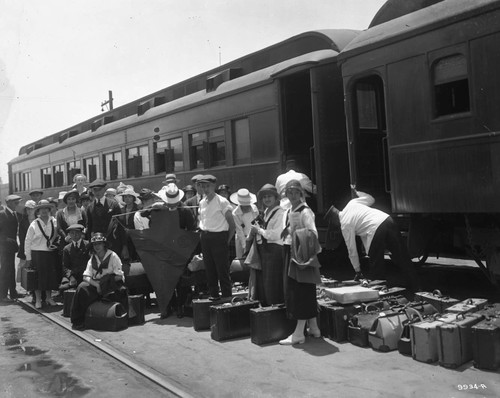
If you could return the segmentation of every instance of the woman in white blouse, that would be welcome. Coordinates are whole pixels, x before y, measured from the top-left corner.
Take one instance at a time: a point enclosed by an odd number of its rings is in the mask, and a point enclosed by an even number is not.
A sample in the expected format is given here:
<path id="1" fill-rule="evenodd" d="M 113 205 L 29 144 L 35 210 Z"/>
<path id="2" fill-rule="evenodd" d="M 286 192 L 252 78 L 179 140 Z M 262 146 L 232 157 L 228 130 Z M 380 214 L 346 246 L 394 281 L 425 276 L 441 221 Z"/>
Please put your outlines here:
<path id="1" fill-rule="evenodd" d="M 54 243 L 57 237 L 57 226 L 56 219 L 50 214 L 53 206 L 48 200 L 41 200 L 35 208 L 38 212 L 38 217 L 29 225 L 25 241 L 25 251 L 27 267 L 31 266 L 37 270 L 37 287 L 35 290 L 35 307 L 39 310 L 42 306 L 42 291 L 46 291 L 46 303 L 51 306 L 57 305 L 51 297 L 52 290 L 58 289 L 59 282 L 57 276 L 56 267 L 58 263 L 59 265 L 57 248 Z"/>
<path id="2" fill-rule="evenodd" d="M 263 221 L 260 225 L 255 222 L 251 229 L 251 235 L 256 236 L 256 242 L 261 264 L 261 270 L 255 269 L 255 299 L 259 300 L 263 306 L 284 303 L 283 273 L 283 253 L 281 233 L 283 229 L 283 218 L 284 210 L 280 206 L 280 197 L 275 187 L 270 184 L 265 184 L 260 190 L 257 195 L 258 201 L 264 206 L 264 212 Z"/>

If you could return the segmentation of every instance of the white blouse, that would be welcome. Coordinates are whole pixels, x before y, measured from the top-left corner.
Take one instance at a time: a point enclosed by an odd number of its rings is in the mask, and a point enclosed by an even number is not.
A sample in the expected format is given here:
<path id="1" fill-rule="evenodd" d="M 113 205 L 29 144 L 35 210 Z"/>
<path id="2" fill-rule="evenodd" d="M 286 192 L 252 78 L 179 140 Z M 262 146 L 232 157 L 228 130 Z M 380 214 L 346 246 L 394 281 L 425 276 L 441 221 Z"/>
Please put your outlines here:
<path id="1" fill-rule="evenodd" d="M 53 244 L 57 237 L 57 223 L 54 217 L 50 216 L 46 224 L 41 218 L 37 218 L 32 222 L 28 228 L 26 237 L 25 242 L 25 253 L 27 261 L 31 261 L 32 257 L 31 255 L 32 251 L 51 251 L 47 245 L 47 240 L 42 232 L 42 228 L 46 236 L 50 238 L 52 235 L 52 239 L 50 240 L 50 244 Z"/>

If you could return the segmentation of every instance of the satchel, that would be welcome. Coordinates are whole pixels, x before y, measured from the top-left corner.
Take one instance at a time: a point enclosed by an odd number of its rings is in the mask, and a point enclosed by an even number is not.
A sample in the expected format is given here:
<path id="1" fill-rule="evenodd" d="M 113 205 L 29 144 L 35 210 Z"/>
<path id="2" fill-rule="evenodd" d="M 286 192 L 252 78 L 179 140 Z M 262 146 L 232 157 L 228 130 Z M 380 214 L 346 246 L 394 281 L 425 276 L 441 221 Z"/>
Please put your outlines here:
<path id="1" fill-rule="evenodd" d="M 379 351 L 386 352 L 396 350 L 403 331 L 404 324 L 408 319 L 407 314 L 403 311 L 396 311 L 392 312 L 381 312 L 373 324 L 369 332 L 369 343 L 372 348 Z"/>

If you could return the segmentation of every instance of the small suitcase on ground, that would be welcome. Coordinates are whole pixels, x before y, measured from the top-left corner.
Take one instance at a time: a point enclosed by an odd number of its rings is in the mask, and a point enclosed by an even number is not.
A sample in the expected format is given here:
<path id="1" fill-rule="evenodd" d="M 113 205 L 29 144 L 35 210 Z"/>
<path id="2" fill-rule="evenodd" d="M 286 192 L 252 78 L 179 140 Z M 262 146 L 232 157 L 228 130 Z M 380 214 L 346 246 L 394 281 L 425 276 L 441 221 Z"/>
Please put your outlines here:
<path id="1" fill-rule="evenodd" d="M 76 293 L 76 289 L 68 289 L 63 292 L 63 311 L 62 315 L 65 317 L 70 317 L 71 313 L 72 305 L 73 298 Z"/>
<path id="2" fill-rule="evenodd" d="M 250 336 L 251 332 L 250 323 L 250 309 L 259 307 L 259 302 L 251 300 L 234 300 L 231 302 L 213 306 L 210 307 L 210 319 L 211 339 L 218 341 L 222 341 L 241 337 Z"/>
<path id="3" fill-rule="evenodd" d="M 328 307 L 338 304 L 335 300 L 331 300 L 317 299 L 318 307 L 318 326 L 320 329 L 322 337 L 329 337 L 329 322 L 327 310 Z"/>
<path id="4" fill-rule="evenodd" d="M 465 300 L 451 306 L 446 309 L 446 312 L 455 313 L 464 313 L 475 312 L 482 309 L 487 305 L 488 301 L 487 299 L 479 298 L 469 298 Z"/>
<path id="5" fill-rule="evenodd" d="M 473 363 L 475 368 L 495 371 L 500 368 L 500 318 L 491 318 L 482 321 L 473 326 L 472 327 L 472 343 Z"/>
<path id="6" fill-rule="evenodd" d="M 450 368 L 456 368 L 469 361 L 472 360 L 472 326 L 480 322 L 484 317 L 473 313 L 471 314 L 457 314 L 456 320 L 450 323 L 444 323 L 437 326 L 438 357 L 439 365 Z"/>
<path id="7" fill-rule="evenodd" d="M 193 326 L 196 331 L 206 330 L 210 330 L 210 307 L 214 305 L 219 305 L 230 301 L 233 299 L 230 297 L 228 298 L 222 298 L 217 300 L 203 299 L 196 299 L 192 300 L 193 322 Z"/>
<path id="8" fill-rule="evenodd" d="M 120 303 L 108 301 L 97 301 L 88 306 L 85 316 L 85 328 L 103 331 L 118 331 L 127 328 L 128 324 L 128 315 L 124 307 Z"/>
<path id="9" fill-rule="evenodd" d="M 459 302 L 459 300 L 457 299 L 442 295 L 442 294 L 439 290 L 435 290 L 432 292 L 419 292 L 415 293 L 414 301 L 423 301 L 429 303 L 434 306 L 439 313 L 444 313 L 447 308 Z"/>
<path id="10" fill-rule="evenodd" d="M 438 353 L 437 330 L 437 326 L 446 322 L 451 322 L 456 318 L 456 314 L 448 314 L 442 317 L 434 316 L 435 317 L 430 317 L 421 322 L 414 323 L 410 325 L 410 334 L 412 349 L 412 358 L 418 361 L 428 363 L 433 363 L 438 361 L 439 357 Z"/>
<path id="11" fill-rule="evenodd" d="M 36 290 L 37 286 L 37 270 L 33 268 L 31 268 L 23 267 L 21 273 L 21 286 L 28 292 Z"/>
<path id="12" fill-rule="evenodd" d="M 145 299 L 143 295 L 129 295 L 128 298 L 129 307 L 128 320 L 128 325 L 141 325 L 145 323 Z"/>
<path id="13" fill-rule="evenodd" d="M 328 329 L 327 337 L 336 342 L 343 342 L 348 340 L 348 322 L 350 318 L 356 314 L 360 313 L 363 309 L 363 305 L 353 305 L 341 306 L 337 304 L 326 307 L 325 312 L 325 316 L 327 317 Z"/>
<path id="14" fill-rule="evenodd" d="M 296 321 L 287 318 L 285 305 L 280 306 L 273 306 L 253 308 L 250 309 L 250 324 L 251 334 L 250 334 L 252 343 L 259 345 L 271 343 L 284 339 L 294 332 Z"/>
<path id="15" fill-rule="evenodd" d="M 368 347 L 369 345 L 368 334 L 369 336 L 369 331 L 379 315 L 379 310 L 375 307 L 371 307 L 367 306 L 366 311 L 352 316 L 348 321 L 348 340 L 351 344 L 356 345 L 362 347 Z"/>
<path id="16" fill-rule="evenodd" d="M 348 304 L 375 301 L 379 299 L 379 291 L 370 288 L 359 286 L 343 286 L 345 287 L 329 288 L 325 288 L 321 290 L 326 293 L 325 294 L 332 299 L 337 301 L 341 304 Z"/>

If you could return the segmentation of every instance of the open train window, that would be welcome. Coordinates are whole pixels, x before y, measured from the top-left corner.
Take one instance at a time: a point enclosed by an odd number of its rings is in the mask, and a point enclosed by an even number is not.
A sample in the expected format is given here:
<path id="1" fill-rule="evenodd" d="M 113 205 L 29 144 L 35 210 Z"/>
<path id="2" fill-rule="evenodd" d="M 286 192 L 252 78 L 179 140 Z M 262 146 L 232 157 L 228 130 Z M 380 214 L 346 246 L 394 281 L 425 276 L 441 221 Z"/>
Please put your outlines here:
<path id="1" fill-rule="evenodd" d="M 22 172 L 24 173 L 20 173 L 20 177 L 21 189 L 25 191 L 31 190 L 32 186 L 32 183 L 31 172 Z"/>
<path id="2" fill-rule="evenodd" d="M 455 54 L 437 60 L 433 65 L 432 72 L 434 88 L 435 106 L 435 116 L 437 117 L 466 112 L 470 111 L 470 103 L 469 86 L 467 65 L 467 61 L 465 56 L 461 54 Z"/>
<path id="3" fill-rule="evenodd" d="M 90 181 L 91 182 L 98 178 L 100 178 L 99 167 L 99 157 L 97 156 L 96 156 L 84 159 L 84 169 L 89 182 Z"/>
<path id="4" fill-rule="evenodd" d="M 127 168 L 127 178 L 135 177 L 139 177 L 149 174 L 149 154 L 148 145 L 143 145 L 145 146 L 141 146 L 127 149 L 127 160 L 126 164 Z"/>
<path id="5" fill-rule="evenodd" d="M 51 188 L 52 186 L 52 171 L 50 167 L 46 167 L 48 168 L 42 168 L 41 171 L 41 176 L 42 188 Z"/>
<path id="6" fill-rule="evenodd" d="M 155 173 L 169 173 L 184 170 L 183 162 L 182 141 L 182 137 L 178 137 L 159 141 L 154 143 L 155 163 Z"/>
<path id="7" fill-rule="evenodd" d="M 81 173 L 81 169 L 80 162 L 79 160 L 75 160 L 67 163 L 67 171 L 68 169 L 67 178 L 67 184 L 72 186 L 73 182 L 73 177 L 76 175 Z"/>
<path id="8" fill-rule="evenodd" d="M 223 127 L 202 132 L 194 133 L 189 135 L 190 155 L 190 165 L 191 170 L 203 168 L 208 168 L 218 166 L 222 166 L 226 164 L 225 147 L 225 135 Z"/>
<path id="9" fill-rule="evenodd" d="M 113 152 L 115 153 L 104 154 L 104 163 L 103 167 L 104 179 L 113 180 L 117 180 L 115 179 L 121 178 L 122 162 L 122 156 L 121 152 Z"/>
<path id="10" fill-rule="evenodd" d="M 53 167 L 53 177 L 54 187 L 59 187 L 64 185 L 64 172 L 65 168 L 64 164 L 60 164 L 62 165 L 57 165 Z"/>

